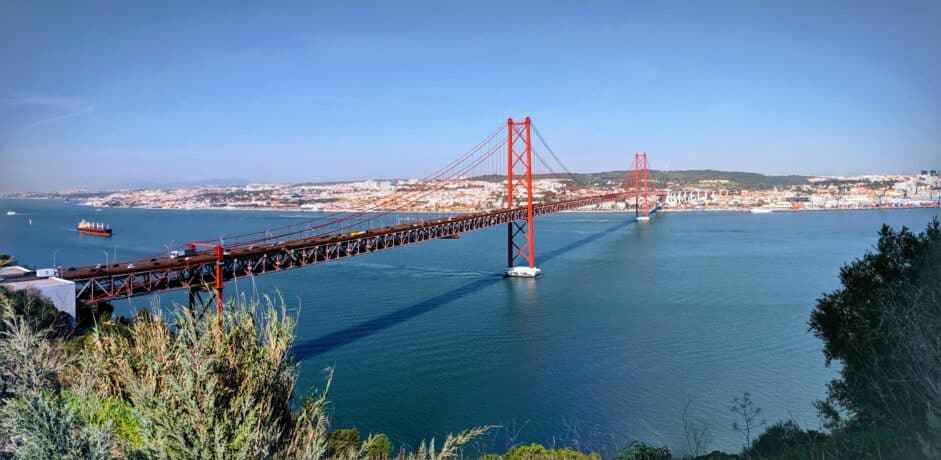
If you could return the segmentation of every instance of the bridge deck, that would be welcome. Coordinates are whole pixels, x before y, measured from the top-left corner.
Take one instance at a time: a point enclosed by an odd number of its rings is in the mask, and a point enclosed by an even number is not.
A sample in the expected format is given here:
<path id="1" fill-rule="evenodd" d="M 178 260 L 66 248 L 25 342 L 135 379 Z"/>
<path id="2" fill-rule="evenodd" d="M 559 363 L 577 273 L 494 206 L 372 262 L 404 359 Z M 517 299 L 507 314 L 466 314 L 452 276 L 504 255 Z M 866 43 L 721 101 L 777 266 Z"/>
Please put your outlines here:
<path id="1" fill-rule="evenodd" d="M 447 238 L 466 232 L 526 219 L 526 207 L 513 208 L 470 214 L 444 219 L 370 229 L 362 232 L 322 237 L 312 237 L 236 249 L 224 253 L 221 264 L 222 281 L 291 269 L 347 258 L 433 239 Z M 211 249 L 186 258 L 162 258 L 113 264 L 106 267 L 88 266 L 61 273 L 59 277 L 76 282 L 76 298 L 80 301 L 91 303 L 181 289 L 204 289 L 215 284 L 217 260 L 215 253 Z M 625 199 L 629 194 L 621 192 L 533 205 L 537 216 Z"/>

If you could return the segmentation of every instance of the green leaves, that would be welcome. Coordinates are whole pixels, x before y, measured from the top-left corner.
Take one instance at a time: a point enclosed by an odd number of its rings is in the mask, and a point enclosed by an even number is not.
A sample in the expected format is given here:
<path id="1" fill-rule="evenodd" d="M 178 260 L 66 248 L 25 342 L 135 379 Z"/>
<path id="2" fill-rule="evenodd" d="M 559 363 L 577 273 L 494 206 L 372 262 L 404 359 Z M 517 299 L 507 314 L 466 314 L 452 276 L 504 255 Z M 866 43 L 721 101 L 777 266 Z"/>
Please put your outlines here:
<path id="1" fill-rule="evenodd" d="M 146 451 L 159 458 L 268 458 L 278 455 L 292 435 L 294 415 L 290 405 L 295 383 L 295 365 L 288 352 L 292 341 L 293 321 L 269 302 L 266 309 L 254 304 L 230 303 L 222 318 L 199 316 L 189 309 L 180 308 L 165 318 L 158 313 L 144 313 L 134 319 L 128 336 L 116 334 L 98 334 L 81 363 L 85 372 L 99 376 L 90 383 L 95 394 L 119 398 L 125 402 L 141 421 L 140 433 Z"/>
<path id="2" fill-rule="evenodd" d="M 112 443 L 108 425 L 102 428 L 85 426 L 81 424 L 76 411 L 70 408 L 60 394 L 43 390 L 37 393 L 23 394 L 6 402 L 0 409 L 0 418 L 5 432 L 13 434 L 23 440 L 23 444 L 14 451 L 14 458 L 31 459 L 53 459 L 73 460 L 85 459 L 94 460 L 111 458 Z"/>
<path id="3" fill-rule="evenodd" d="M 59 335 L 49 333 L 49 322 L 40 322 L 46 329 L 35 328 L 38 309 L 24 307 L 23 299 L 0 292 L 0 435 L 5 439 L 16 436 L 23 441 L 14 451 L 17 458 L 250 459 L 383 459 L 391 456 L 392 442 L 384 435 L 373 435 L 362 442 L 357 430 L 330 431 L 325 409 L 333 372 L 328 369 L 325 390 L 309 392 L 297 411 L 292 406 L 298 368 L 290 352 L 294 337 L 294 320 L 268 298 L 265 303 L 229 302 L 222 317 L 205 316 L 181 307 L 168 314 L 143 310 L 129 323 L 94 322 L 96 326 L 66 348 Z M 437 451 L 433 442 L 423 443 L 416 452 L 401 452 L 397 458 L 420 460 L 446 459 L 458 456 L 461 446 L 488 429 L 479 428 L 448 437 Z"/>
<path id="4" fill-rule="evenodd" d="M 816 403 L 821 415 L 832 429 L 850 423 L 873 422 L 899 424 L 922 419 L 941 402 L 937 389 L 941 386 L 941 320 L 941 231 L 938 220 L 933 220 L 921 234 L 915 234 L 905 227 L 897 231 L 883 225 L 876 248 L 841 269 L 840 278 L 843 287 L 820 298 L 810 320 L 810 330 L 824 342 L 824 355 L 828 364 L 837 359 L 842 365 L 839 379 L 828 384 L 828 400 Z"/>

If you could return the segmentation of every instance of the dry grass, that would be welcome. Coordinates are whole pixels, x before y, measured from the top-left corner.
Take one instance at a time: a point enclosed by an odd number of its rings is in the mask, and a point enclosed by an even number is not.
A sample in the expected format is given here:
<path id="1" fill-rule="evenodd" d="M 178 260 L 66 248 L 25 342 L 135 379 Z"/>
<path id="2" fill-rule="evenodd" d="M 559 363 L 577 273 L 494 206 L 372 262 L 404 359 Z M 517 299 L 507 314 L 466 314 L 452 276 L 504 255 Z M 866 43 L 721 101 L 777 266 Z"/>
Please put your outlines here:
<path id="1" fill-rule="evenodd" d="M 25 444 L 17 448 L 16 455 L 32 452 L 84 452 L 85 457 L 181 459 L 328 459 L 329 419 L 325 411 L 332 372 L 328 376 L 324 391 L 308 393 L 297 409 L 292 405 L 298 368 L 290 352 L 294 337 L 294 322 L 282 305 L 267 299 L 263 302 L 229 302 L 222 317 L 204 316 L 183 307 L 168 313 L 142 310 L 127 326 L 116 323 L 99 324 L 71 348 L 77 350 L 75 359 L 68 360 L 62 343 L 29 328 L 22 320 L 9 313 L 0 347 L 4 387 L 16 388 L 3 407 L 24 409 L 12 414 L 18 423 L 5 423 L 6 436 L 21 436 L 30 445 L 44 444 L 46 449 L 30 450 Z M 479 428 L 448 437 L 438 450 L 433 441 L 422 443 L 415 452 L 400 451 L 395 458 L 406 460 L 447 459 L 460 455 L 461 446 L 488 429 Z M 371 446 L 385 437 L 369 436 L 365 441 L 348 446 L 343 452 L 329 452 L 329 457 L 354 459 L 386 457 Z"/>

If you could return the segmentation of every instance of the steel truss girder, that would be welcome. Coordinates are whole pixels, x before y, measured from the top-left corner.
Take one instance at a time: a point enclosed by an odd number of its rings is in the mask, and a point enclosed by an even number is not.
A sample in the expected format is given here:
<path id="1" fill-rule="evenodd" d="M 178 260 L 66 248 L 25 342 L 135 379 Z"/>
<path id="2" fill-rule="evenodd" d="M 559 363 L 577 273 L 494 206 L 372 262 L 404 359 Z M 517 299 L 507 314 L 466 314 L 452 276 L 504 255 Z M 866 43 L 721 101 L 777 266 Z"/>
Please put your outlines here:
<path id="1" fill-rule="evenodd" d="M 450 237 L 463 233 L 527 220 L 527 206 L 516 207 L 425 222 L 418 224 L 407 224 L 384 228 L 371 229 L 360 235 L 343 235 L 327 238 L 307 238 L 234 251 L 223 256 L 221 270 L 223 281 L 304 267 L 432 240 Z M 61 276 L 76 282 L 76 299 L 89 304 L 130 297 L 184 289 L 201 290 L 216 283 L 216 256 L 205 251 L 184 261 L 176 259 L 166 262 L 159 268 L 149 269 L 145 267 L 125 268 L 124 263 L 101 271 L 87 266 Z M 628 194 L 621 192 L 534 205 L 533 212 L 537 216 L 625 199 Z"/>

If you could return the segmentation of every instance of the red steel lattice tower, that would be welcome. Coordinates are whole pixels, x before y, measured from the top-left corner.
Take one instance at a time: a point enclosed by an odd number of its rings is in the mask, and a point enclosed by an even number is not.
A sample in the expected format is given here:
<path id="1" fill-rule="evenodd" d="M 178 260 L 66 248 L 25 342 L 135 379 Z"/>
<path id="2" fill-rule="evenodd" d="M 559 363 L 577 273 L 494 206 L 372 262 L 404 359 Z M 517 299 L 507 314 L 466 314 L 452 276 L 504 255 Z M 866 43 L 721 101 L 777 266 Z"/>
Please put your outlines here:
<path id="1" fill-rule="evenodd" d="M 523 122 L 514 122 L 511 117 L 507 122 L 508 131 L 507 144 L 507 209 L 516 208 L 515 198 L 522 198 L 515 192 L 525 192 L 527 215 L 526 220 L 507 223 L 508 239 L 508 268 L 514 267 L 516 258 L 521 257 L 526 260 L 530 268 L 535 268 L 534 224 L 532 162 L 531 121 L 528 116 Z"/>
<path id="2" fill-rule="evenodd" d="M 640 195 L 643 194 L 643 215 L 647 217 L 650 209 L 648 201 L 649 190 L 648 189 L 648 165 L 646 152 L 642 153 L 635 153 L 634 162 L 634 178 L 635 210 L 635 216 L 640 215 Z"/>
<path id="3" fill-rule="evenodd" d="M 215 268 L 215 281 L 214 285 L 215 297 L 215 303 L 217 316 L 221 318 L 223 307 L 223 291 L 224 287 L 223 276 L 223 259 L 225 252 L 223 245 L 215 245 L 192 242 L 188 244 L 189 251 L 195 254 L 197 247 L 204 246 L 210 247 L 214 249 L 216 259 Z M 192 308 L 193 297 L 190 296 L 190 303 Z"/>

